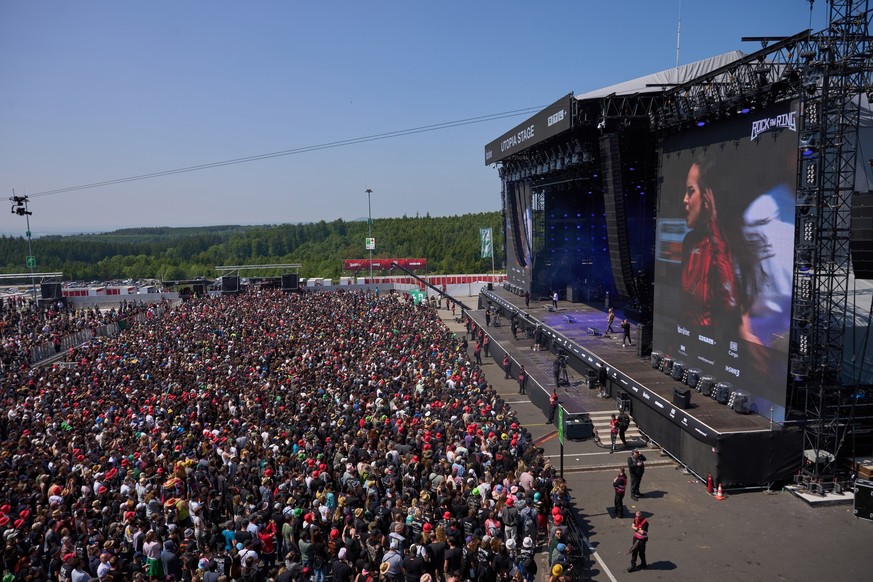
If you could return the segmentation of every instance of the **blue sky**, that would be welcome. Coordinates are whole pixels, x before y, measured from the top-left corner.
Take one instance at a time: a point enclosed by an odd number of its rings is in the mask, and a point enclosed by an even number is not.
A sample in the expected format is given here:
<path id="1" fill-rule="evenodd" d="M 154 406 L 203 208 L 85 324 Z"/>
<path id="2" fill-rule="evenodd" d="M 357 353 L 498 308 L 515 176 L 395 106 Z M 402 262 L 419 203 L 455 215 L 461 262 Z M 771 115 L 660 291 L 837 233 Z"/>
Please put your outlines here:
<path id="1" fill-rule="evenodd" d="M 215 168 L 54 194 L 48 191 L 349 140 L 545 106 L 571 91 L 577 94 L 675 66 L 680 0 L 570 1 L 385 1 L 355 2 L 187 0 L 49 2 L 44 0 L 1 0 L 0 11 L 0 193 L 30 195 L 33 236 L 143 226 L 188 226 L 226 224 L 273 224 L 367 217 L 367 187 L 372 189 L 372 213 L 375 218 L 429 213 L 434 216 L 500 210 L 500 184 L 496 169 L 483 165 L 483 146 L 534 113 L 533 109 L 520 115 Z M 681 64 L 737 49 L 752 52 L 761 45 L 741 42 L 741 36 L 789 35 L 809 27 L 808 0 L 686 0 L 681 3 Z M 23 219 L 6 213 L 0 233 L 22 234 Z M 825 24 L 826 2 L 818 0 L 813 7 L 812 28 L 819 31 Z"/>

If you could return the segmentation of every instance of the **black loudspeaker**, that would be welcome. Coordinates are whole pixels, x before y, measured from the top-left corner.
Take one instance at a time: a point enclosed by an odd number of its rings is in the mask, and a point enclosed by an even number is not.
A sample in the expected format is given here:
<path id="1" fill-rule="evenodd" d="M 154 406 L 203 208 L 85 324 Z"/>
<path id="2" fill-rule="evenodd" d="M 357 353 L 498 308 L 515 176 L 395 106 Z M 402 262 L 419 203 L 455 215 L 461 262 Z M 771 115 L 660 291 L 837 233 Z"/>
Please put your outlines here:
<path id="1" fill-rule="evenodd" d="M 605 180 L 604 201 L 608 243 L 611 268 L 617 291 L 623 297 L 636 298 L 635 285 L 631 263 L 624 198 L 620 146 L 618 134 L 611 133 L 600 137 L 601 170 Z"/>
<path id="2" fill-rule="evenodd" d="M 852 197 L 851 220 L 851 236 L 850 245 L 853 268 L 855 277 L 859 279 L 873 279 L 873 193 L 855 193 Z"/>
<path id="3" fill-rule="evenodd" d="M 587 384 L 589 389 L 595 389 L 597 386 L 597 373 L 593 370 L 588 370 L 587 377 Z"/>
<path id="4" fill-rule="evenodd" d="M 716 384 L 716 377 L 709 375 L 703 375 L 700 379 L 696 387 L 699 392 L 704 396 L 710 397 L 712 395 L 714 388 Z"/>
<path id="5" fill-rule="evenodd" d="M 653 330 L 651 324 L 641 324 L 636 325 L 636 344 L 635 348 L 637 357 L 646 357 L 652 353 L 651 350 L 653 339 Z"/>
<path id="6" fill-rule="evenodd" d="M 686 368 L 686 363 L 679 361 L 673 363 L 671 375 L 674 380 L 682 381 Z"/>
<path id="7" fill-rule="evenodd" d="M 493 284 L 492 282 L 488 282 L 487 285 L 487 290 L 489 291 L 493 291 Z"/>
<path id="8" fill-rule="evenodd" d="M 719 382 L 715 387 L 711 395 L 719 404 L 727 404 L 733 391 L 733 385 L 728 382 Z"/>
<path id="9" fill-rule="evenodd" d="M 864 479 L 856 479 L 854 486 L 854 506 L 853 513 L 856 518 L 873 521 L 873 481 Z"/>
<path id="10" fill-rule="evenodd" d="M 627 414 L 632 414 L 632 402 L 630 394 L 624 391 L 618 393 L 617 400 L 617 407 L 619 411 L 629 413 Z"/>
<path id="11" fill-rule="evenodd" d="M 593 438 L 593 421 L 588 417 L 574 416 L 572 417 L 565 417 L 564 426 L 564 436 L 569 440 L 583 440 Z"/>
<path id="12" fill-rule="evenodd" d="M 299 278 L 298 274 L 286 274 L 281 276 L 281 289 L 286 291 L 291 290 L 297 290 L 299 287 Z"/>
<path id="13" fill-rule="evenodd" d="M 239 286 L 239 276 L 222 276 L 221 279 L 221 287 L 222 293 L 238 293 L 240 289 Z"/>
<path id="14" fill-rule="evenodd" d="M 40 287 L 41 287 L 41 299 L 57 299 L 62 297 L 62 283 L 42 283 Z"/>
<path id="15" fill-rule="evenodd" d="M 691 388 L 697 388 L 699 380 L 703 373 L 701 369 L 696 368 L 688 369 L 684 379 L 686 384 Z"/>
<path id="16" fill-rule="evenodd" d="M 673 395 L 673 404 L 677 407 L 683 409 L 687 409 L 690 405 L 691 393 L 690 389 L 686 388 L 674 388 Z"/>

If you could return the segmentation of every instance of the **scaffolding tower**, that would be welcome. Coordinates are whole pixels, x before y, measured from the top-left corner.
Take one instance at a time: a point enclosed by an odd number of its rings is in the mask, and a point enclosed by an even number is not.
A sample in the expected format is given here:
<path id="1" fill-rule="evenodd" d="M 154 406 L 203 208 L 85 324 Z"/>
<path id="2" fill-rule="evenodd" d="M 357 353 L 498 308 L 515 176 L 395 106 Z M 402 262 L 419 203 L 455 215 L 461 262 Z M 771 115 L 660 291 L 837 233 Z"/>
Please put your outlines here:
<path id="1" fill-rule="evenodd" d="M 820 493 L 836 481 L 835 461 L 840 454 L 841 445 L 853 424 L 844 411 L 850 408 L 854 387 L 842 385 L 843 354 L 851 265 L 851 212 L 858 152 L 861 100 L 870 89 L 870 16 L 868 0 L 829 1 L 828 28 L 813 37 L 800 56 L 799 70 L 803 87 L 800 93 L 802 130 L 799 137 L 796 217 L 791 377 L 796 412 L 802 405 L 803 447 L 803 467 L 796 480 L 800 485 Z"/>

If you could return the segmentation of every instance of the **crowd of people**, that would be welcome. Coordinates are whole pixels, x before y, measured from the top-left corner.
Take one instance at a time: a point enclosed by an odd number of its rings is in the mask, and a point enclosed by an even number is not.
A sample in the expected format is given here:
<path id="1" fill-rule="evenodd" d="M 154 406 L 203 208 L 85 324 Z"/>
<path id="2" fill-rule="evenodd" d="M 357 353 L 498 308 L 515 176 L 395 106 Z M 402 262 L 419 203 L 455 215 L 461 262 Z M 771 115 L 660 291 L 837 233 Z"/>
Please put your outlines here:
<path id="1" fill-rule="evenodd" d="M 359 290 L 296 294 L 265 291 L 196 299 L 174 306 L 111 337 L 95 337 L 50 365 L 6 370 L 0 419 L 0 532 L 3 536 L 2 580 L 204 580 L 350 581 L 533 580 L 537 572 L 534 551 L 548 550 L 549 580 L 561 580 L 570 566 L 572 549 L 565 543 L 569 501 L 565 486 L 465 349 L 466 339 L 454 337 L 428 302 L 418 305 L 401 294 Z"/>
<path id="2" fill-rule="evenodd" d="M 28 367 L 32 362 L 32 349 L 45 344 L 52 344 L 60 349 L 62 338 L 84 330 L 93 330 L 102 325 L 113 323 L 130 316 L 134 313 L 148 309 L 148 306 L 139 302 L 124 302 L 103 311 L 95 306 L 84 308 L 75 308 L 62 301 L 50 302 L 46 305 L 34 305 L 32 298 L 28 296 L 14 295 L 0 299 L 0 372 L 6 373 Z"/>

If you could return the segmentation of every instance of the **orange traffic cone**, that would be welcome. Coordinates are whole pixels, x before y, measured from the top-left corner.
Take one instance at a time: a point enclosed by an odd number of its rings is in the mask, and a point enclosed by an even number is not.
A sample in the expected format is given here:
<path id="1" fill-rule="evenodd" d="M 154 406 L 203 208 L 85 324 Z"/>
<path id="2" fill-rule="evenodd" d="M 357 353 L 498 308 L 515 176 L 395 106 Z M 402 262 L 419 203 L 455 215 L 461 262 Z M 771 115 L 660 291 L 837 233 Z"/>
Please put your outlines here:
<path id="1" fill-rule="evenodd" d="M 714 497 L 718 500 L 724 500 L 727 498 L 726 497 L 723 492 L 722 486 L 721 482 L 720 484 L 719 482 L 717 491 Z"/>
<path id="2" fill-rule="evenodd" d="M 708 475 L 707 484 L 707 493 L 711 495 L 713 494 L 714 490 L 714 482 L 711 474 Z"/>

